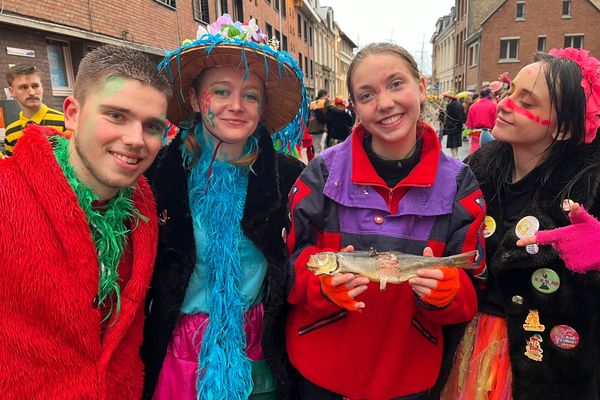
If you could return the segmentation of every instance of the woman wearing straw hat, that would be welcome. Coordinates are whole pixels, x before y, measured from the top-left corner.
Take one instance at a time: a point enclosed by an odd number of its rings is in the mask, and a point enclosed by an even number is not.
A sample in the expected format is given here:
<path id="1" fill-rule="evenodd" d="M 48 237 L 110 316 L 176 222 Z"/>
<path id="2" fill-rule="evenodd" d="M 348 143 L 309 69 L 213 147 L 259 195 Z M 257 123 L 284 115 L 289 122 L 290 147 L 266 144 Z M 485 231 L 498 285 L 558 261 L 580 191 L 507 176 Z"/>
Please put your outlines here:
<path id="1" fill-rule="evenodd" d="M 299 141 L 308 112 L 302 74 L 294 60 L 288 53 L 276 50 L 252 20 L 245 26 L 224 14 L 193 42 L 189 42 L 167 55 L 159 67 L 167 71 L 175 85 L 175 95 L 169 105 L 167 117 L 182 129 L 166 149 L 154 173 L 152 181 L 160 222 L 159 250 L 148 302 L 148 316 L 142 353 L 146 366 L 145 398 L 161 399 L 251 399 L 291 398 L 293 392 L 284 345 L 283 331 L 288 278 L 284 240 L 287 218 L 287 194 L 302 169 L 302 162 L 274 151 L 273 138 L 286 149 Z"/>

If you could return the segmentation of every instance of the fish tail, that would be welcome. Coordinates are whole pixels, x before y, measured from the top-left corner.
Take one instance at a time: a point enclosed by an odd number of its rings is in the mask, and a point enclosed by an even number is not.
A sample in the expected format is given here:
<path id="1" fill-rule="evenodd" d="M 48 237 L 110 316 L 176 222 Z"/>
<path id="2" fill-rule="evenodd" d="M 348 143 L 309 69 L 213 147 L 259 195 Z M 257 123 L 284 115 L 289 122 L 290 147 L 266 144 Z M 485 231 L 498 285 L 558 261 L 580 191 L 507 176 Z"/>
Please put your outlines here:
<path id="1" fill-rule="evenodd" d="M 448 266 L 461 268 L 468 269 L 473 269 L 477 267 L 474 263 L 475 258 L 477 254 L 477 250 L 473 250 L 468 252 L 446 257 L 446 259 L 448 262 Z"/>

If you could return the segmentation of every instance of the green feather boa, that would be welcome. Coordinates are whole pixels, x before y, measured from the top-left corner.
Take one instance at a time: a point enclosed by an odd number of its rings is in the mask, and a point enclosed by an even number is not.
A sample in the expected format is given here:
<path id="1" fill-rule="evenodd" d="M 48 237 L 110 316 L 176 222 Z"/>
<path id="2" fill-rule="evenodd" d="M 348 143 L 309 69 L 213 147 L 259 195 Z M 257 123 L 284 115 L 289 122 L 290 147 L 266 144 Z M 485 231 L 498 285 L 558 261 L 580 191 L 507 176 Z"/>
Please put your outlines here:
<path id="1" fill-rule="evenodd" d="M 132 187 L 124 188 L 119 191 L 116 196 L 109 200 L 108 204 L 103 211 L 94 209 L 93 204 L 98 198 L 91 189 L 78 179 L 73 168 L 69 162 L 69 139 L 59 136 L 52 137 L 54 144 L 54 155 L 75 195 L 81 208 L 84 212 L 97 250 L 99 270 L 99 285 L 96 303 L 99 307 L 107 307 L 109 310 L 102 322 L 109 320 L 116 307 L 115 319 L 120 310 L 121 292 L 119 281 L 118 266 L 124 250 L 130 230 L 125 222 L 131 219 L 136 225 L 139 219 L 148 220 L 136 210 L 132 198 Z"/>

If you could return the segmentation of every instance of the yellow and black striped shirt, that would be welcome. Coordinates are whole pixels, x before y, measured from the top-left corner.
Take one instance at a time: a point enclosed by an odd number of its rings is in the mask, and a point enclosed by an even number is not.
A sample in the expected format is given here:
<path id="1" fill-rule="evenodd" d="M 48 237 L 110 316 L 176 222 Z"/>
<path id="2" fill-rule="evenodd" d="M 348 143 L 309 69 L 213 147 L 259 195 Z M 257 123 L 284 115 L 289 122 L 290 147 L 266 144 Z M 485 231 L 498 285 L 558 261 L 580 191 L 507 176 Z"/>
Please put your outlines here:
<path id="1" fill-rule="evenodd" d="M 23 135 L 23 130 L 27 124 L 34 123 L 38 125 L 51 127 L 60 132 L 65 132 L 67 131 L 64 125 L 64 117 L 62 112 L 50 108 L 43 103 L 40 111 L 30 118 L 26 118 L 21 111 L 19 119 L 8 126 L 5 131 L 5 153 L 9 156 L 13 154 L 14 148 L 17 142 Z"/>

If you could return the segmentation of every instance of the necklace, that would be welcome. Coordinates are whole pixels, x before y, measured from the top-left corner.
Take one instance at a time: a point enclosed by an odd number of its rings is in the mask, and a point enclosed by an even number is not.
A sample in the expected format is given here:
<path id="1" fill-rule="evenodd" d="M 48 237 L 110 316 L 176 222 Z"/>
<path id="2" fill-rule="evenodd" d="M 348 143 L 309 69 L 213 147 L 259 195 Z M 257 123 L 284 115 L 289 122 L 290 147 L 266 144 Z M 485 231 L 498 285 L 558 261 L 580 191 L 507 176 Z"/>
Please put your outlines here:
<path id="1" fill-rule="evenodd" d="M 132 225 L 136 224 L 138 219 L 147 220 L 135 208 L 131 199 L 132 189 L 128 188 L 121 189 L 115 197 L 111 198 L 106 206 L 102 211 L 93 207 L 93 202 L 98 201 L 97 197 L 90 188 L 78 179 L 73 168 L 69 162 L 69 140 L 63 137 L 57 136 L 52 138 L 54 143 L 54 154 L 69 184 L 77 197 L 79 205 L 84 212 L 97 250 L 99 270 L 99 282 L 98 295 L 94 305 L 110 308 L 102 322 L 109 320 L 115 307 L 117 316 L 120 310 L 121 291 L 119 284 L 119 275 L 117 270 L 130 230 L 125 222 L 133 218 Z"/>

